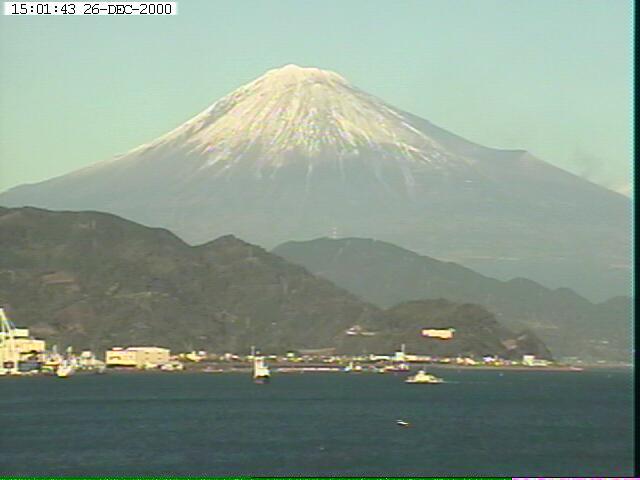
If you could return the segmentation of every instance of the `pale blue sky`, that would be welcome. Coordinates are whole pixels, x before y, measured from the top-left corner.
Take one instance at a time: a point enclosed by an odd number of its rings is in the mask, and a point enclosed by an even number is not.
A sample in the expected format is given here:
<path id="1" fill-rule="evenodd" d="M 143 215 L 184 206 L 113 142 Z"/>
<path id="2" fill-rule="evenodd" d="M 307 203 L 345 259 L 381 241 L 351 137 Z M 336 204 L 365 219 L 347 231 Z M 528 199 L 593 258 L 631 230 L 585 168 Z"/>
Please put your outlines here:
<path id="1" fill-rule="evenodd" d="M 40 181 L 119 154 L 170 130 L 234 89 L 270 69 L 290 63 L 334 70 L 362 89 L 464 137 L 488 146 L 526 149 L 549 162 L 615 189 L 629 185 L 631 164 L 632 2 L 623 0 L 235 0 L 178 0 L 179 15 L 168 17 L 0 17 L 0 191 L 20 183 Z"/>

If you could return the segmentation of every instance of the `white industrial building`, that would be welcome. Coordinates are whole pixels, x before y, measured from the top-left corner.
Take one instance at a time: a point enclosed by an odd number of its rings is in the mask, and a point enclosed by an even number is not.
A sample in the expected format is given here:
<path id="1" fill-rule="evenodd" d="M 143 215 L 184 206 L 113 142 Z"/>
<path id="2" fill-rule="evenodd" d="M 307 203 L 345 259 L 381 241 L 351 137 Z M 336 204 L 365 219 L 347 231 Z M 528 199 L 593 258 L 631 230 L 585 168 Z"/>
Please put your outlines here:
<path id="1" fill-rule="evenodd" d="M 119 347 L 115 347 L 105 352 L 105 362 L 107 367 L 118 367 L 145 368 L 157 367 L 170 362 L 170 350 L 166 348 L 152 346 L 150 347 L 129 347 L 125 348 Z"/>
<path id="2" fill-rule="evenodd" d="M 538 359 L 533 355 L 523 355 L 522 360 L 522 364 L 526 366 L 537 367 L 544 366 L 548 366 L 550 362 L 546 360 L 542 359 Z"/>
<path id="3" fill-rule="evenodd" d="M 46 345 L 45 341 L 33 338 L 27 328 L 17 328 L 6 316 L 3 309 L 0 307 L 0 373 L 14 373 L 19 370 L 20 364 L 33 363 L 39 363 L 44 361 Z"/>
<path id="4" fill-rule="evenodd" d="M 425 337 L 442 339 L 443 340 L 447 340 L 453 338 L 455 332 L 454 328 L 439 329 L 433 328 L 422 328 L 421 335 Z"/>

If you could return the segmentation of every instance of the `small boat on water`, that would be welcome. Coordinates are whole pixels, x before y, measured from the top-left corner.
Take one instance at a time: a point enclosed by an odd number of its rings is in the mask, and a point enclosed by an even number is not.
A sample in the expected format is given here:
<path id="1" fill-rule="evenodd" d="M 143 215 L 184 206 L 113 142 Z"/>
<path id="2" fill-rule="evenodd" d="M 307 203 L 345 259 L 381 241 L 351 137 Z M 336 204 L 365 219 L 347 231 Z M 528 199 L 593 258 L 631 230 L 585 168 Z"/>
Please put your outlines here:
<path id="1" fill-rule="evenodd" d="M 403 427 L 409 427 L 410 425 L 410 423 L 399 419 L 400 420 L 396 420 L 396 425 Z"/>
<path id="2" fill-rule="evenodd" d="M 56 376 L 60 378 L 67 378 L 71 376 L 75 373 L 75 369 L 71 363 L 67 361 L 63 361 L 58 367 L 56 371 Z"/>
<path id="3" fill-rule="evenodd" d="M 444 382 L 443 379 L 427 373 L 423 370 L 419 370 L 415 375 L 408 377 L 405 381 L 405 383 L 412 384 L 439 384 Z"/>
<path id="4" fill-rule="evenodd" d="M 270 379 L 270 371 L 268 367 L 264 363 L 264 357 L 254 357 L 253 373 L 253 377 L 254 383 L 261 384 L 269 383 Z"/>
<path id="5" fill-rule="evenodd" d="M 359 373 L 363 371 L 363 369 L 361 365 L 353 365 L 355 364 L 352 360 L 346 367 L 344 367 L 343 371 L 347 373 Z"/>
<path id="6" fill-rule="evenodd" d="M 406 363 L 398 363 L 394 364 L 385 366 L 382 370 L 385 372 L 396 373 L 402 373 L 410 371 L 410 366 Z"/>

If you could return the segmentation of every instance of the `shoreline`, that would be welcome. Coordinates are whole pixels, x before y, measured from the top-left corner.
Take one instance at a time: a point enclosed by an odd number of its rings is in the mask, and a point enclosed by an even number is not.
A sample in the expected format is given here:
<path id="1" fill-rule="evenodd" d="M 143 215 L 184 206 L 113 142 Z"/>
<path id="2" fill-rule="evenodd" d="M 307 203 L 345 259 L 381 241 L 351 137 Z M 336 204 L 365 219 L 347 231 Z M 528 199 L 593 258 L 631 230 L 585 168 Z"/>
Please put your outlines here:
<path id="1" fill-rule="evenodd" d="M 431 370 L 441 369 L 446 370 L 456 369 L 460 370 L 503 371 L 524 372 L 528 371 L 557 372 L 563 371 L 580 373 L 585 371 L 604 370 L 632 370 L 634 365 L 562 366 L 533 367 L 521 366 L 500 366 L 480 365 L 476 366 L 466 365 L 426 364 L 415 365 L 409 372 L 376 372 L 364 370 L 360 372 L 345 372 L 342 365 L 334 364 L 326 364 L 316 370 L 313 370 L 319 366 L 314 364 L 293 366 L 284 364 L 273 364 L 269 366 L 275 375 L 316 374 L 339 374 L 360 375 L 365 374 L 382 375 L 398 375 L 411 374 L 420 369 Z M 252 371 L 250 366 L 235 366 L 226 368 L 218 363 L 213 371 L 207 371 L 210 366 L 189 365 L 183 371 L 163 372 L 159 370 L 146 370 L 115 368 L 107 369 L 106 373 L 127 374 L 150 373 L 202 373 L 212 375 L 239 374 L 246 374 Z M 278 371 L 281 367 L 284 371 Z"/>
<path id="2" fill-rule="evenodd" d="M 315 363 L 301 364 L 274 363 L 269 366 L 275 375 L 312 374 L 371 374 L 400 375 L 411 374 L 418 370 L 451 370 L 513 372 L 576 372 L 614 370 L 633 370 L 634 366 L 617 364 L 609 365 L 562 365 L 540 366 L 508 365 L 466 365 L 427 363 L 418 363 L 411 365 L 411 370 L 404 372 L 392 371 L 386 372 L 372 371 L 365 369 L 359 372 L 344 372 L 344 365 L 338 364 L 319 364 Z M 204 364 L 186 364 L 183 370 L 163 371 L 159 369 L 144 369 L 115 367 L 106 369 L 103 374 L 127 375 L 132 374 L 171 374 L 192 373 L 215 375 L 241 374 L 246 375 L 252 371 L 250 365 L 241 363 L 229 364 L 208 362 Z M 49 373 L 38 372 L 15 375 L 4 375 L 0 378 L 33 377 L 56 377 Z M 74 373 L 81 376 L 102 374 L 92 370 L 78 370 Z"/>

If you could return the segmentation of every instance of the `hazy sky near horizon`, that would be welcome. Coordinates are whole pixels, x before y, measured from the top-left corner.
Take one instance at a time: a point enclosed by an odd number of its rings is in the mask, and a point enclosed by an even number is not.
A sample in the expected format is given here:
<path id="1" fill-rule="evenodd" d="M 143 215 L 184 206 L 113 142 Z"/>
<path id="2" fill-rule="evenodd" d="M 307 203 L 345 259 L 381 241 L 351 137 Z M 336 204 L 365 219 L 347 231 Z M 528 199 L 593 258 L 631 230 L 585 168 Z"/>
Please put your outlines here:
<path id="1" fill-rule="evenodd" d="M 632 1 L 620 0 L 249 0 L 178 0 L 178 15 L 167 17 L 30 17 L 0 16 L 0 191 L 16 185 L 44 180 L 117 155 L 151 140 L 184 122 L 224 95 L 273 68 L 292 63 L 337 71 L 355 86 L 468 139 L 490 147 L 526 149 L 546 161 L 608 187 L 627 192 L 631 181 L 632 123 Z"/>

